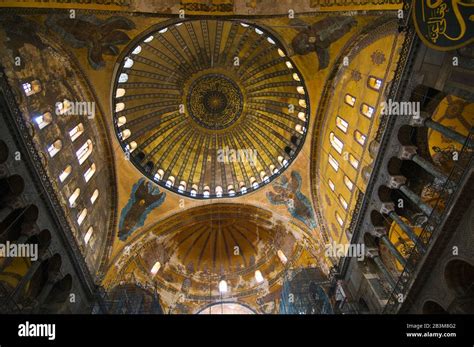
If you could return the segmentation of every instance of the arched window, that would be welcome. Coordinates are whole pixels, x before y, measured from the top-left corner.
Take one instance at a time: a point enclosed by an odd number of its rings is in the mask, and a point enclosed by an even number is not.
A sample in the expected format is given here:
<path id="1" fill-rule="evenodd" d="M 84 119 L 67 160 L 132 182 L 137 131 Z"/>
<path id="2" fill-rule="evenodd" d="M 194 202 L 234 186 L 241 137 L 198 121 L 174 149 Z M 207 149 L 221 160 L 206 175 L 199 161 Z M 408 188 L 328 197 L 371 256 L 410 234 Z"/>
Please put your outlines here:
<path id="1" fill-rule="evenodd" d="M 150 271 L 150 272 L 152 275 L 156 275 L 159 270 L 161 267 L 161 265 L 159 261 L 155 262 Z"/>
<path id="2" fill-rule="evenodd" d="M 331 190 L 334 191 L 335 191 L 335 185 L 330 178 L 329 180 L 328 178 L 328 183 Z"/>
<path id="3" fill-rule="evenodd" d="M 264 280 L 263 276 L 260 270 L 256 270 L 255 273 L 255 279 L 257 283 L 262 283 Z"/>
<path id="4" fill-rule="evenodd" d="M 285 255 L 282 250 L 278 250 L 277 253 L 277 255 L 280 260 L 283 264 L 286 264 L 288 260 L 286 256 Z"/>
<path id="5" fill-rule="evenodd" d="M 129 152 L 130 153 L 131 153 L 136 149 L 138 145 L 137 146 L 137 142 L 133 141 L 130 142 L 130 143 L 126 145 L 125 150 Z"/>
<path id="6" fill-rule="evenodd" d="M 165 185 L 168 187 L 170 187 L 174 186 L 175 182 L 175 177 L 170 175 L 168 178 L 168 180 L 167 180 Z"/>
<path id="7" fill-rule="evenodd" d="M 97 189 L 96 188 L 90 198 L 90 201 L 92 205 L 94 204 L 97 199 L 99 195 L 99 190 Z"/>
<path id="8" fill-rule="evenodd" d="M 343 149 L 344 145 L 342 141 L 332 132 L 331 132 L 329 136 L 332 147 L 340 154 L 342 154 Z"/>
<path id="9" fill-rule="evenodd" d="M 80 226 L 82 224 L 85 219 L 87 215 L 87 209 L 85 208 L 78 214 L 77 221 L 78 225 Z"/>
<path id="10" fill-rule="evenodd" d="M 198 185 L 197 184 L 193 184 L 191 187 L 191 188 L 190 192 L 191 196 L 195 197 L 197 194 L 198 189 Z"/>
<path id="11" fill-rule="evenodd" d="M 65 99 L 64 98 L 63 102 L 57 102 L 55 106 L 56 107 L 56 111 L 55 109 L 57 115 L 63 115 L 67 113 L 71 110 L 73 106 L 71 102 L 69 100 Z"/>
<path id="12" fill-rule="evenodd" d="M 96 171 L 96 167 L 95 163 L 92 163 L 92 164 L 87 170 L 84 174 L 84 178 L 87 183 L 92 177 Z"/>
<path id="13" fill-rule="evenodd" d="M 342 118 L 338 116 L 336 118 L 336 125 L 342 132 L 346 133 L 348 129 L 348 122 L 347 122 Z"/>
<path id="14" fill-rule="evenodd" d="M 122 97 L 126 94 L 126 90 L 123 88 L 117 88 L 116 93 L 116 98 L 118 98 Z"/>
<path id="15" fill-rule="evenodd" d="M 299 124 L 298 123 L 295 127 L 295 129 L 298 133 L 303 134 L 306 130 L 307 129 L 303 126 Z"/>
<path id="16" fill-rule="evenodd" d="M 122 140 L 125 140 L 131 136 L 131 132 L 130 129 L 127 129 L 123 130 L 120 134 Z"/>
<path id="17" fill-rule="evenodd" d="M 69 198 L 69 206 L 72 208 L 76 206 L 76 202 L 78 197 L 79 197 L 80 193 L 80 188 L 76 188 L 73 193 Z"/>
<path id="18" fill-rule="evenodd" d="M 181 181 L 178 187 L 178 191 L 180 192 L 184 192 L 186 189 L 187 184 L 186 183 L 185 181 Z"/>
<path id="19" fill-rule="evenodd" d="M 48 147 L 48 150 L 50 157 L 54 157 L 61 149 L 62 148 L 62 144 L 61 140 L 58 139 L 52 144 Z"/>
<path id="20" fill-rule="evenodd" d="M 381 88 L 383 82 L 382 80 L 377 78 L 373 76 L 369 76 L 367 83 L 368 87 L 374 90 L 379 91 Z"/>
<path id="21" fill-rule="evenodd" d="M 161 180 L 163 178 L 164 174 L 164 170 L 162 169 L 158 169 L 154 177 L 156 181 L 157 180 Z"/>
<path id="22" fill-rule="evenodd" d="M 253 177 L 250 177 L 250 182 L 251 186 L 255 189 L 257 189 L 259 185 L 255 177 L 251 176 Z"/>
<path id="23" fill-rule="evenodd" d="M 218 288 L 219 288 L 219 292 L 222 293 L 222 294 L 227 292 L 228 290 L 227 282 L 225 280 L 221 280 L 219 283 Z"/>
<path id="24" fill-rule="evenodd" d="M 120 127 L 124 125 L 125 123 L 126 125 L 127 120 L 125 116 L 121 116 L 117 118 L 117 126 Z"/>
<path id="25" fill-rule="evenodd" d="M 339 195 L 339 202 L 340 200 L 342 207 L 343 205 L 344 210 L 347 210 L 348 206 L 348 203 L 347 202 L 342 195 Z"/>
<path id="26" fill-rule="evenodd" d="M 126 105 L 122 102 L 118 103 L 117 103 L 115 107 L 115 112 L 119 112 L 123 110 L 124 110 L 125 106 Z"/>
<path id="27" fill-rule="evenodd" d="M 357 130 L 355 130 L 354 135 L 356 141 L 362 146 L 364 146 L 366 141 L 366 136 L 359 131 Z"/>
<path id="28" fill-rule="evenodd" d="M 36 117 L 34 120 L 38 126 L 39 129 L 43 129 L 44 128 L 51 123 L 52 119 L 52 116 L 50 112 L 45 112 L 45 113 L 41 115 Z"/>
<path id="29" fill-rule="evenodd" d="M 133 55 L 136 55 L 140 53 L 142 49 L 140 45 L 138 45 L 132 52 Z"/>
<path id="30" fill-rule="evenodd" d="M 87 245 L 92 236 L 93 232 L 93 227 L 91 227 L 93 226 L 89 227 L 84 237 L 84 241 L 86 245 Z"/>
<path id="31" fill-rule="evenodd" d="M 347 93 L 344 98 L 344 102 L 348 105 L 352 107 L 354 107 L 356 100 L 356 98 L 350 94 Z"/>
<path id="32" fill-rule="evenodd" d="M 89 138 L 76 152 L 76 156 L 80 164 L 82 165 L 84 162 L 90 155 L 92 153 L 93 147 L 92 141 Z"/>
<path id="33" fill-rule="evenodd" d="M 124 73 L 121 73 L 119 77 L 119 83 L 124 83 L 128 81 L 128 74 Z"/>
<path id="34" fill-rule="evenodd" d="M 134 62 L 133 60 L 127 57 L 126 57 L 123 67 L 126 68 L 131 68 L 133 66 Z"/>
<path id="35" fill-rule="evenodd" d="M 82 123 L 79 123 L 79 124 L 69 131 L 69 134 L 72 142 L 74 142 L 84 131 L 84 127 Z"/>
<path id="36" fill-rule="evenodd" d="M 365 103 L 364 102 L 361 106 L 361 113 L 368 118 L 372 118 L 372 117 L 374 113 L 374 108 L 370 106 Z"/>
<path id="37" fill-rule="evenodd" d="M 338 223 L 341 227 L 343 226 L 344 222 L 341 216 L 336 212 L 335 214 L 336 218 L 336 219 Z"/>
<path id="38" fill-rule="evenodd" d="M 234 196 L 235 194 L 235 190 L 233 185 L 231 183 L 229 186 L 228 184 L 227 191 L 229 195 L 230 196 Z"/>
<path id="39" fill-rule="evenodd" d="M 277 158 L 279 163 L 281 164 L 279 165 L 286 166 L 287 166 L 288 162 L 283 156 L 278 156 L 278 158 Z"/>
<path id="40" fill-rule="evenodd" d="M 344 182 L 347 188 L 351 191 L 353 190 L 354 185 L 352 181 L 346 176 L 344 176 Z"/>
<path id="41" fill-rule="evenodd" d="M 203 195 L 206 199 L 207 198 L 210 196 L 210 190 L 209 186 L 204 186 L 203 191 Z"/>
<path id="42" fill-rule="evenodd" d="M 336 159 L 330 154 L 329 153 L 328 161 L 329 159 L 329 163 L 333 168 L 337 173 L 339 165 Z"/>
<path id="43" fill-rule="evenodd" d="M 60 182 L 64 182 L 69 175 L 70 175 L 72 171 L 72 167 L 73 166 L 69 165 L 60 173 L 59 178 Z"/>
<path id="44" fill-rule="evenodd" d="M 351 154 L 349 154 L 349 161 L 352 166 L 356 169 L 358 169 L 359 165 L 359 161 Z"/>
<path id="45" fill-rule="evenodd" d="M 33 95 L 40 92 L 42 90 L 40 82 L 38 80 L 34 80 L 30 82 L 26 82 L 22 84 L 23 89 L 26 95 L 29 96 Z"/>

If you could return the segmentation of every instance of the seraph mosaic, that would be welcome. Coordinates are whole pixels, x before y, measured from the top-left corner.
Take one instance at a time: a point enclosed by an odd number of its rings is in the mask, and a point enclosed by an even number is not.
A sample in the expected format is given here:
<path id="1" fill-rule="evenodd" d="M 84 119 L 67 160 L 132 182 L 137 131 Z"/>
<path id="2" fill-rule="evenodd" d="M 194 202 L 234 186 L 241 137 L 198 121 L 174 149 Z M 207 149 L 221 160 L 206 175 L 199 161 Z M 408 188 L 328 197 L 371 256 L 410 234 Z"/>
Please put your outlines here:
<path id="1" fill-rule="evenodd" d="M 154 209 L 160 206 L 164 201 L 166 196 L 166 192 L 160 192 L 159 188 L 144 178 L 142 178 L 133 185 L 129 200 L 122 210 L 120 218 L 118 236 L 120 240 L 124 241 L 136 230 L 143 225 L 149 213 Z"/>
<path id="2" fill-rule="evenodd" d="M 313 52 L 317 55 L 319 62 L 318 71 L 329 67 L 330 57 L 329 49 L 332 43 L 336 42 L 352 29 L 358 23 L 353 17 L 336 16 L 334 17 L 329 17 L 310 25 L 299 19 L 292 20 L 292 25 L 298 28 L 299 32 L 292 41 L 292 47 L 296 54 L 305 55 Z"/>
<path id="3" fill-rule="evenodd" d="M 130 42 L 130 37 L 123 31 L 134 29 L 136 25 L 130 20 L 123 17 L 115 16 L 102 20 L 93 15 L 77 15 L 74 19 L 63 16 L 51 16 L 45 22 L 48 28 L 60 35 L 68 44 L 75 48 L 87 48 L 89 64 L 95 69 L 99 69 L 105 67 L 104 55 L 115 56 L 119 53 L 118 45 L 122 45 Z"/>
<path id="4" fill-rule="evenodd" d="M 315 218 L 313 209 L 310 200 L 300 191 L 302 180 L 301 175 L 296 171 L 292 171 L 289 180 L 287 176 L 283 176 L 272 185 L 274 192 L 268 192 L 267 197 L 270 202 L 275 205 L 286 205 L 291 215 L 304 223 L 310 228 L 315 228 L 317 225 Z"/>

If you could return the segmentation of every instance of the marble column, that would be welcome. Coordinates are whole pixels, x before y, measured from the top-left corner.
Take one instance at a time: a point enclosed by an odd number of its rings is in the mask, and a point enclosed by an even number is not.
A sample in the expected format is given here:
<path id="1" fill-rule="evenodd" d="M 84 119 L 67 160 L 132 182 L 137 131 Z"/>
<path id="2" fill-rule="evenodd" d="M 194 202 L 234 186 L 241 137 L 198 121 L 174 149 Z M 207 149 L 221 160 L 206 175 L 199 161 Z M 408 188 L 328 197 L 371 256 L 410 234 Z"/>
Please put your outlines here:
<path id="1" fill-rule="evenodd" d="M 378 249 L 373 249 L 371 248 L 367 250 L 367 257 L 372 259 L 383 276 L 392 289 L 394 289 L 396 285 L 396 281 L 395 280 L 388 270 L 383 262 L 380 257 Z"/>
<path id="2" fill-rule="evenodd" d="M 442 171 L 431 162 L 417 154 L 417 150 L 415 146 L 402 146 L 398 157 L 403 160 L 411 160 L 415 162 L 427 172 L 438 179 L 443 183 L 447 182 L 448 178 Z"/>
<path id="3" fill-rule="evenodd" d="M 403 192 L 405 196 L 413 202 L 425 215 L 429 216 L 433 213 L 433 208 L 421 200 L 423 199 L 419 196 L 410 189 L 408 187 L 406 184 L 406 177 L 402 176 L 391 176 L 388 183 L 388 187 L 394 189 L 398 189 Z"/>
<path id="4" fill-rule="evenodd" d="M 426 250 L 423 244 L 419 241 L 418 237 L 409 225 L 405 223 L 401 217 L 395 212 L 394 203 L 383 203 L 380 212 L 387 215 L 397 224 L 422 252 L 425 252 Z"/>
<path id="5" fill-rule="evenodd" d="M 425 126 L 436 131 L 441 133 L 444 136 L 448 138 L 461 144 L 465 144 L 468 138 L 457 132 L 431 119 L 431 115 L 426 112 L 421 111 L 420 116 L 411 120 L 410 125 L 415 126 Z M 474 148 L 474 143 L 471 141 L 466 145 L 470 148 Z"/>
<path id="6" fill-rule="evenodd" d="M 393 256 L 399 261 L 402 266 L 406 266 L 406 260 L 398 250 L 394 244 L 390 241 L 386 232 L 385 228 L 374 228 L 374 229 L 371 233 L 371 234 L 379 239 L 383 242 L 383 244 L 387 246 Z"/>

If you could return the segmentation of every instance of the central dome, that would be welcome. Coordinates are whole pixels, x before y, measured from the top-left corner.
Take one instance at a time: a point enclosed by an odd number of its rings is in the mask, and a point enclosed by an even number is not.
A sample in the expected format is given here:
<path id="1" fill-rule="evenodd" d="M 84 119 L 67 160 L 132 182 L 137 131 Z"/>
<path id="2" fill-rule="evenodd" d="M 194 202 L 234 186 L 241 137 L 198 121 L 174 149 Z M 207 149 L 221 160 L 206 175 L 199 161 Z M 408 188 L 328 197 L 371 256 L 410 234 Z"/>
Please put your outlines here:
<path id="1" fill-rule="evenodd" d="M 146 176 L 158 184 L 177 193 L 194 198 L 215 198 L 239 196 L 255 190 L 268 183 L 282 172 L 296 156 L 304 142 L 309 114 L 308 100 L 303 78 L 279 41 L 264 29 L 249 23 L 233 20 L 190 20 L 159 27 L 136 40 L 125 52 L 116 75 L 113 94 L 114 124 L 118 139 L 131 162 Z"/>

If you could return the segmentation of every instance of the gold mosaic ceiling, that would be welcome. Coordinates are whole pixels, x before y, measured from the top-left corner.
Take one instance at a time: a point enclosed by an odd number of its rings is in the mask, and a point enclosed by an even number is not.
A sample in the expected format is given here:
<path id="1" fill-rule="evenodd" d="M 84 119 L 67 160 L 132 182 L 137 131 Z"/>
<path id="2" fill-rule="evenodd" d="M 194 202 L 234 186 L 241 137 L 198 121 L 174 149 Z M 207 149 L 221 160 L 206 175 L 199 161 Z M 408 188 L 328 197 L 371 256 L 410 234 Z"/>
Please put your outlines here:
<path id="1" fill-rule="evenodd" d="M 196 198 L 213 198 L 239 196 L 263 186 L 279 175 L 294 159 L 304 142 L 309 116 L 309 103 L 303 78 L 278 39 L 262 28 L 236 20 L 191 20 L 162 26 L 137 39 L 128 49 L 117 72 L 113 94 L 114 120 L 116 132 L 122 147 L 134 165 L 145 175 L 158 184 L 179 194 Z"/>

